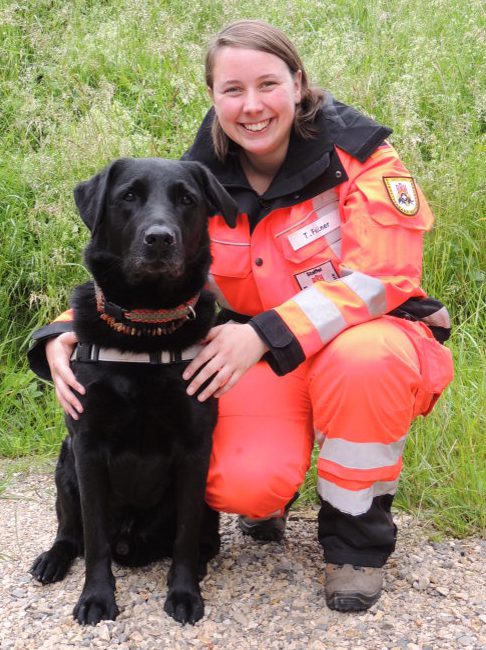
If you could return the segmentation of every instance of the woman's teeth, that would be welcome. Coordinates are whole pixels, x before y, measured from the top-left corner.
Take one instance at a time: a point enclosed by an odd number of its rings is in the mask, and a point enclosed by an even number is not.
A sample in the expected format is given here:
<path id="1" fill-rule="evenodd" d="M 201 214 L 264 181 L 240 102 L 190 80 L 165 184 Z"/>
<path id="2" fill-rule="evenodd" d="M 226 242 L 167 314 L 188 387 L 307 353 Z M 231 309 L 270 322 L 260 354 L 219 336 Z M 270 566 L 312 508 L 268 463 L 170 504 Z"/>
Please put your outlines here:
<path id="1" fill-rule="evenodd" d="M 257 132 L 262 130 L 269 125 L 270 121 L 270 119 L 267 120 L 252 124 L 243 124 L 244 128 L 253 132 Z"/>

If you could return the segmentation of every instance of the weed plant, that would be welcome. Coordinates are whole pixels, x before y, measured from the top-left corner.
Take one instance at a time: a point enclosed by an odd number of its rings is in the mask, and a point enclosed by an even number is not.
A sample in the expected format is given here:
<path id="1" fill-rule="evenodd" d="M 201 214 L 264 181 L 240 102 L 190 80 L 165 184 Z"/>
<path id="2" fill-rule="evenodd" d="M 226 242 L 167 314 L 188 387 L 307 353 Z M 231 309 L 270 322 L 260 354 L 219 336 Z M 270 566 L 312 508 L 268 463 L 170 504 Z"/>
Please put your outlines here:
<path id="1" fill-rule="evenodd" d="M 445 532 L 463 536 L 486 529 L 485 384 L 485 137 L 486 107 L 485 81 L 486 21 L 482 0 L 401 0 L 397 1 L 307 0 L 257 2 L 253 0 L 216 0 L 188 3 L 181 0 L 22 0 L 0 0 L 0 455 L 11 457 L 56 453 L 63 434 L 62 416 L 49 386 L 36 380 L 27 368 L 25 357 L 31 331 L 56 316 L 67 304 L 72 286 L 86 278 L 81 252 L 88 237 L 72 202 L 72 187 L 118 156 L 178 157 L 187 149 L 210 102 L 203 81 L 203 55 L 210 36 L 227 22 L 242 17 L 263 18 L 282 28 L 297 44 L 312 79 L 340 98 L 394 128 L 392 141 L 424 190 L 436 216 L 436 229 L 425 239 L 424 288 L 447 303 L 455 324 L 450 346 L 455 357 L 456 377 L 430 417 L 414 422 L 405 456 L 403 480 L 395 503 L 406 510 L 425 513 Z M 306 499 L 315 499 L 315 475 L 310 471 L 304 492 Z"/>

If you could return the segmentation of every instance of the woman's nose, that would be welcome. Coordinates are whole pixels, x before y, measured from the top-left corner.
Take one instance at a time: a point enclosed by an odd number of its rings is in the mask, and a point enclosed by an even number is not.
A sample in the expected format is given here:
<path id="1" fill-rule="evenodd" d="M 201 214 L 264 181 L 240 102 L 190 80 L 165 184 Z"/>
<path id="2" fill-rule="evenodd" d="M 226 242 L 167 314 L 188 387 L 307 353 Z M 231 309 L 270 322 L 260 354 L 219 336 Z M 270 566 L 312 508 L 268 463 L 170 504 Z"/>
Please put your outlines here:
<path id="1" fill-rule="evenodd" d="M 261 99 L 257 90 L 250 89 L 246 92 L 244 106 L 244 110 L 249 113 L 254 113 L 260 111 L 262 108 L 262 104 Z"/>

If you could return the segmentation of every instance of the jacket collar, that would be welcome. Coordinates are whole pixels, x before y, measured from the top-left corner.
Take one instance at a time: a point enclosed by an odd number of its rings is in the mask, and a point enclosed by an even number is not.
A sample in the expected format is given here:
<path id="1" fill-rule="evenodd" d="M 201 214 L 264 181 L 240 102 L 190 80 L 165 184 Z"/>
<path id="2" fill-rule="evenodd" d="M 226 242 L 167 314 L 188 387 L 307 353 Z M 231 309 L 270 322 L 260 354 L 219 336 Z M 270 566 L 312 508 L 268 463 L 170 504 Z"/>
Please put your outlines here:
<path id="1" fill-rule="evenodd" d="M 383 141 L 394 131 L 390 128 L 382 125 L 352 107 L 338 101 L 328 93 L 321 109 L 328 136 L 334 144 L 348 153 L 362 163 L 370 156 Z"/>
<path id="2" fill-rule="evenodd" d="M 316 138 L 303 140 L 292 129 L 288 150 L 285 160 L 276 176 L 263 196 L 266 200 L 279 196 L 285 195 L 302 187 L 304 174 L 306 183 L 326 170 L 329 164 L 329 153 L 332 148 L 332 144 L 325 132 L 325 124 L 319 117 L 316 121 Z M 192 146 L 188 152 L 184 155 L 184 159 L 195 160 L 207 166 L 227 189 L 236 188 L 251 189 L 239 163 L 238 156 L 238 146 L 231 140 L 228 155 L 224 163 L 217 158 L 214 150 L 211 137 L 211 127 L 214 117 L 214 111 L 212 107 L 205 117 Z"/>

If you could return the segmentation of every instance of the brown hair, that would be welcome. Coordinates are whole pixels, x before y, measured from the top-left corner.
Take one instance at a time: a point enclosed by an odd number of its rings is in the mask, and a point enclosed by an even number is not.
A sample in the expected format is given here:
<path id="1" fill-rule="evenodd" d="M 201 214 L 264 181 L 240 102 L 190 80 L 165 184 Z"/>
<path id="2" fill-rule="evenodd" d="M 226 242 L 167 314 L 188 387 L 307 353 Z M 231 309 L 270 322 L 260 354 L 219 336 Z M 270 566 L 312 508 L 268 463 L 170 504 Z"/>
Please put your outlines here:
<path id="1" fill-rule="evenodd" d="M 293 76 L 300 70 L 302 75 L 301 86 L 301 101 L 296 108 L 294 127 L 297 133 L 304 138 L 312 137 L 314 130 L 312 126 L 316 113 L 320 106 L 325 95 L 325 91 L 319 87 L 310 83 L 299 55 L 295 47 L 285 34 L 275 27 L 261 20 L 240 20 L 230 24 L 217 33 L 210 43 L 207 51 L 205 69 L 207 87 L 213 90 L 213 74 L 216 56 L 219 49 L 226 46 L 249 49 L 266 52 L 275 55 L 285 63 Z M 212 126 L 212 140 L 218 158 L 224 160 L 228 152 L 229 142 L 215 115 Z"/>

